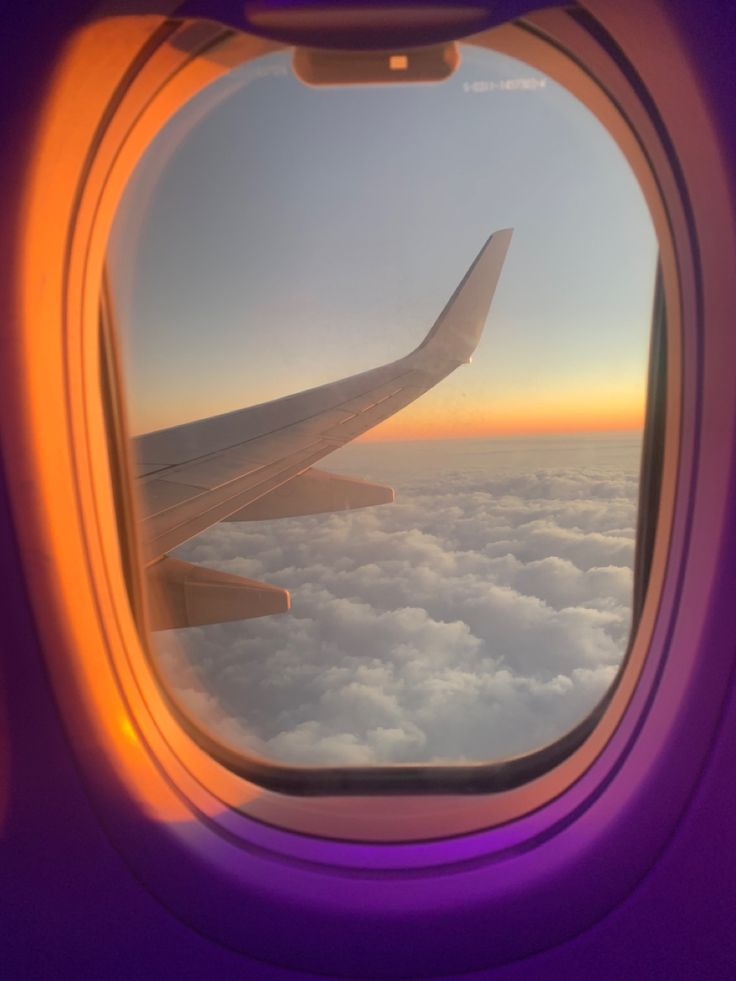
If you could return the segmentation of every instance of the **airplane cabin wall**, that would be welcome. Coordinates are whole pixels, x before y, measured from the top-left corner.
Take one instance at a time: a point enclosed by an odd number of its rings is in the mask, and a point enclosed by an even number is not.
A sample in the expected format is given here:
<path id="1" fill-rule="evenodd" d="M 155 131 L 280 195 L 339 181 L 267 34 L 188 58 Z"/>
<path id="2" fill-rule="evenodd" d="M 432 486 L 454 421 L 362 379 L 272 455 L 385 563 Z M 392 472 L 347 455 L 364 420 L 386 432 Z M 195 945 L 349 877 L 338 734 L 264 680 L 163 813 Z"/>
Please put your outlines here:
<path id="1" fill-rule="evenodd" d="M 61 722 L 36 636 L 4 484 L 0 490 L 0 610 L 2 614 L 0 694 L 0 971 L 5 978 L 190 978 L 283 980 L 311 977 L 249 960 L 206 939 L 176 918 L 144 889 L 109 841 L 82 782 Z M 661 856 L 652 855 L 650 872 L 626 901 L 592 928 L 563 945 L 493 971 L 464 976 L 509 981 L 553 979 L 727 979 L 736 977 L 736 846 L 736 686 L 732 678 L 727 706 L 703 776 L 677 829 Z M 14 328 L 14 234 L 21 220 L 18 203 L 34 107 L 42 92 L 41 80 L 65 31 L 90 5 L 69 0 L 62 4 L 27 3 L 8 15 L 3 70 L 2 228 L 0 232 L 0 295 L 3 312 L 0 333 Z M 736 191 L 735 116 L 736 93 L 735 12 L 716 2 L 669 0 L 665 6 L 679 29 L 711 100 L 713 117 L 725 143 L 731 142 L 728 164 L 732 191 Z M 733 608 L 736 584 L 736 496 L 720 563 L 721 577 L 712 600 L 711 643 L 734 646 Z M 390 977 L 392 951 L 401 947 L 402 936 L 388 931 L 381 951 Z M 301 928 L 297 909 L 283 926 L 284 947 Z M 248 930 L 248 911 L 243 909 L 243 930 Z M 3 460 L 5 470 L 12 468 L 12 459 Z"/>

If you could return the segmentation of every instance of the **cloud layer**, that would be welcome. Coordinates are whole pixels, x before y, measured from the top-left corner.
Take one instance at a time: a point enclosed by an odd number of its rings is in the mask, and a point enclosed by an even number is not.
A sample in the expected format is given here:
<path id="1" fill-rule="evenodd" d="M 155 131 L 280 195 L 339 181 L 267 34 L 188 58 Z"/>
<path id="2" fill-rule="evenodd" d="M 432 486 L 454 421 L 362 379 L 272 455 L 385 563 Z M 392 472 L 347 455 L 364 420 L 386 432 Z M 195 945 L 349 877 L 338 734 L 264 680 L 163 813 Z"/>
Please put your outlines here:
<path id="1" fill-rule="evenodd" d="M 292 612 L 281 616 L 159 634 L 154 639 L 169 679 L 206 723 L 247 748 L 278 760 L 304 764 L 496 759 L 534 749 L 558 737 L 588 713 L 614 678 L 629 636 L 638 474 L 637 446 L 624 453 L 601 452 L 604 465 L 533 466 L 540 458 L 532 449 L 465 470 L 437 467 L 414 476 L 396 472 L 397 503 L 360 511 L 259 523 L 222 524 L 176 551 L 180 558 L 288 587 L 292 593 Z M 353 448 L 352 470 L 360 474 L 360 447 Z M 182 659 L 193 669 L 184 673 Z"/>

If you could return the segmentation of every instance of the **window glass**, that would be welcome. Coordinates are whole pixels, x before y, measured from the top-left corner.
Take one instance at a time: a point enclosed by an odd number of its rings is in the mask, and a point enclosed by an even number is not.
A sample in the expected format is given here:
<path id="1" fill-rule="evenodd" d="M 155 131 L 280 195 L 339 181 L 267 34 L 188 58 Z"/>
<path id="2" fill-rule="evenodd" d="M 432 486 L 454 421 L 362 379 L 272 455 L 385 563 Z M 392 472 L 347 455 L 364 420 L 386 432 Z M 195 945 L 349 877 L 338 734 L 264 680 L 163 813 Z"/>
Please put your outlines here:
<path id="1" fill-rule="evenodd" d="M 457 72 L 441 83 L 308 88 L 293 76 L 289 53 L 272 54 L 231 73 L 184 108 L 148 149 L 123 198 L 109 247 L 110 297 L 123 349 L 126 396 L 141 506 L 142 547 L 151 591 L 151 650 L 165 682 L 205 729 L 249 754 L 298 765 L 497 761 L 545 747 L 585 718 L 613 684 L 629 644 L 641 445 L 657 243 L 642 193 L 622 153 L 596 118 L 564 88 L 517 60 L 465 44 Z M 202 431 L 143 435 L 297 394 L 402 359 L 422 342 L 492 231 L 514 228 L 482 336 L 472 356 L 408 405 L 345 445 L 323 454 L 324 431 L 308 428 L 330 409 L 324 399 L 300 407 L 300 443 L 286 402 Z M 378 490 L 331 477 L 297 482 L 308 467 L 381 485 Z M 381 380 L 373 402 L 394 398 L 395 382 Z M 274 517 L 297 510 L 322 504 L 326 513 Z M 357 397 L 350 388 L 334 428 L 345 416 Z"/>

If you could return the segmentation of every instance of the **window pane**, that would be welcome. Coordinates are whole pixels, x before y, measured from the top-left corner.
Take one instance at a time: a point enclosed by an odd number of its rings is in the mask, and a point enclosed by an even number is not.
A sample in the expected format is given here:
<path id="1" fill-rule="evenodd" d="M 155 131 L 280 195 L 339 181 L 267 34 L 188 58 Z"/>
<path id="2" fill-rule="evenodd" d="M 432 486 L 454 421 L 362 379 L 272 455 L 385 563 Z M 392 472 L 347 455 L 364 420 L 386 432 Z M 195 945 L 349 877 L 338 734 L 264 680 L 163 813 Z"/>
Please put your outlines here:
<path id="1" fill-rule="evenodd" d="M 353 442 L 313 461 L 322 431 L 301 442 L 297 463 L 289 458 L 292 421 L 282 404 L 248 415 L 244 430 L 210 442 L 174 434 L 178 455 L 155 457 L 156 440 L 135 440 L 144 529 L 158 627 L 187 617 L 196 625 L 151 631 L 150 643 L 164 679 L 206 728 L 249 753 L 299 765 L 493 761 L 540 749 L 586 718 L 613 682 L 629 644 L 641 442 L 657 244 L 643 196 L 626 160 L 604 128 L 570 93 L 523 62 L 465 45 L 459 70 L 442 84 L 309 88 L 292 76 L 288 53 L 274 54 L 239 69 L 201 94 L 153 143 L 126 192 L 109 246 L 111 294 L 124 351 L 128 412 L 136 436 L 302 392 L 401 359 L 420 344 L 493 230 L 515 229 L 484 330 L 472 359 Z M 215 494 L 210 528 L 185 516 L 176 527 L 199 532 L 185 541 L 149 532 L 163 509 L 190 507 L 193 494 Z M 396 501 L 358 508 L 349 506 L 388 492 L 326 478 L 294 483 L 310 467 L 394 488 Z M 155 539 L 177 561 L 288 590 L 292 608 L 282 613 L 284 595 L 194 572 L 146 542 Z M 252 501 L 246 520 L 228 520 L 228 484 Z M 332 501 L 325 513 L 275 517 L 298 509 Z M 221 623 L 206 620 L 213 589 L 219 593 Z M 332 426 L 359 412 L 350 399 Z M 389 380 L 372 402 L 397 397 Z M 198 120 L 184 138 L 177 136 L 187 115 Z M 174 613 L 161 615 L 164 591 Z M 248 617 L 224 620 L 236 608 Z"/>

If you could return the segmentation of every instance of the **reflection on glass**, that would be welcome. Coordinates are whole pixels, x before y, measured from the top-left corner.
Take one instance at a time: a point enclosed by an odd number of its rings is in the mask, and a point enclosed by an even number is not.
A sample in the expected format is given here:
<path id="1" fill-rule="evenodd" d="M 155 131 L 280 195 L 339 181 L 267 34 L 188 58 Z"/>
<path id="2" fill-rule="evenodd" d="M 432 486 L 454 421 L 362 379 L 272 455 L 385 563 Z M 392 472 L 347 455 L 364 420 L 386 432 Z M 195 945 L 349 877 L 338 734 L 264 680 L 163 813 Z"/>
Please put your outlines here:
<path id="1" fill-rule="evenodd" d="M 657 246 L 642 194 L 620 151 L 596 119 L 564 89 L 517 60 L 464 45 L 458 71 L 443 84 L 310 89 L 291 76 L 288 54 L 270 55 L 237 71 L 199 96 L 213 106 L 182 139 L 164 131 L 145 156 L 125 196 L 110 244 L 110 282 L 124 350 L 128 408 L 135 439 L 151 622 L 156 628 L 150 641 L 165 681 L 206 728 L 250 754 L 301 765 L 498 760 L 546 746 L 583 719 L 611 686 L 628 645 L 646 371 Z M 352 388 L 337 410 L 320 396 L 305 402 L 295 423 L 289 402 L 174 433 L 142 435 L 284 397 L 401 360 L 420 344 L 492 231 L 511 227 L 514 233 L 478 347 L 441 371 L 436 358 L 370 378 L 371 399 L 360 406 Z M 443 339 L 441 357 L 458 355 Z M 312 464 L 334 476 L 310 476 Z"/>

